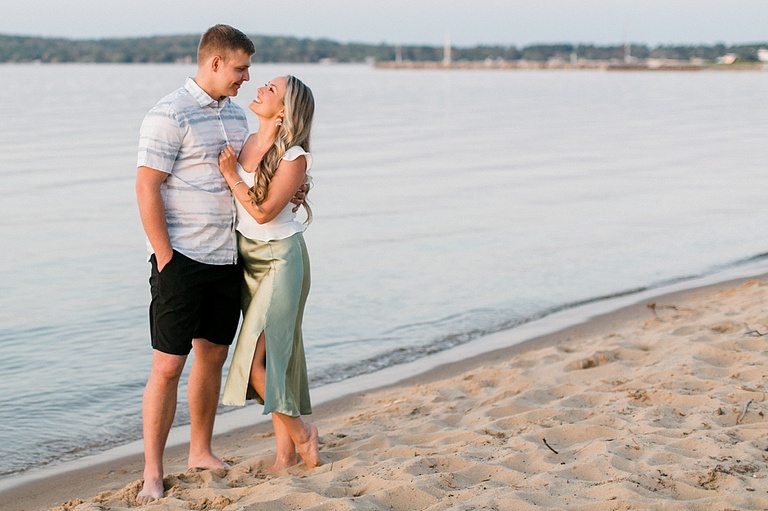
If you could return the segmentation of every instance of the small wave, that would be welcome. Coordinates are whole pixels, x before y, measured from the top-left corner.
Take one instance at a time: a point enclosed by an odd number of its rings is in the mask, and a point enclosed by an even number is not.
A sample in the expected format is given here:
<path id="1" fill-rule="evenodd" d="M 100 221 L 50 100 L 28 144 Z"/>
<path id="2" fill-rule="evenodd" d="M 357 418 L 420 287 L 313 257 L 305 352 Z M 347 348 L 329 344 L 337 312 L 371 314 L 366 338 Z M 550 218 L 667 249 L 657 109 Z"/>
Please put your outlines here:
<path id="1" fill-rule="evenodd" d="M 480 326 L 471 327 L 434 337 L 428 341 L 405 347 L 401 347 L 389 352 L 354 362 L 334 364 L 309 373 L 311 386 L 320 386 L 338 382 L 354 377 L 372 373 L 391 366 L 408 363 L 469 342 L 484 336 L 512 329 L 557 313 L 583 306 L 646 292 L 721 273 L 725 271 L 768 260 L 768 253 L 761 253 L 717 266 L 698 274 L 679 277 L 659 281 L 647 286 L 642 286 L 544 308 L 524 315 L 489 309 L 478 309 L 460 314 L 454 314 L 437 320 L 417 322 L 396 327 L 390 330 L 388 334 L 413 335 L 426 327 L 442 329 L 447 325 L 470 324 L 480 316 L 502 317 L 503 319 Z M 385 339 L 381 339 L 374 345 L 382 343 Z"/>

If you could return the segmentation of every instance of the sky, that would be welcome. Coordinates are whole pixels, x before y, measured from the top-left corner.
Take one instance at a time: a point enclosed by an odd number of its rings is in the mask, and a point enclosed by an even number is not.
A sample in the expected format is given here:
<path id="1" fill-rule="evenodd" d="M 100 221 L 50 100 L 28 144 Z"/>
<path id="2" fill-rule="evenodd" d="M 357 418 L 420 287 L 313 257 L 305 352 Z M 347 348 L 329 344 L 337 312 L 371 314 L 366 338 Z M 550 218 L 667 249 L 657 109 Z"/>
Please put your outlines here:
<path id="1" fill-rule="evenodd" d="M 314 39 L 325 38 L 344 43 L 391 44 L 443 46 L 448 39 L 455 48 L 482 45 L 525 46 L 538 43 L 549 44 L 560 43 L 614 45 L 630 42 L 652 46 L 675 44 L 729 44 L 768 42 L 768 1 L 764 0 L 359 0 L 232 0 L 214 3 L 199 0 L 0 0 L 0 34 L 91 39 L 201 33 L 215 23 L 228 23 L 251 35 L 287 36 Z"/>

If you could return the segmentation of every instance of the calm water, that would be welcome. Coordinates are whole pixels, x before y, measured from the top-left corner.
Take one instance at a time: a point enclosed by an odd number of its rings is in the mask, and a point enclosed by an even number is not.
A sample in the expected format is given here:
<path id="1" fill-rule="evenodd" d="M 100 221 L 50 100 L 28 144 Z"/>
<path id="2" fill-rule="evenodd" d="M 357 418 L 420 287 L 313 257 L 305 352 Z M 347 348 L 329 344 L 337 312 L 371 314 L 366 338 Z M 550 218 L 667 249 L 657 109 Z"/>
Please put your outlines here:
<path id="1" fill-rule="evenodd" d="M 313 143 L 315 186 L 310 198 L 317 218 L 306 234 L 313 265 L 313 287 L 307 308 L 305 339 L 314 386 L 429 353 L 506 328 L 567 305 L 731 267 L 768 252 L 768 143 L 768 72 L 631 73 L 587 71 L 382 71 L 362 66 L 257 65 L 237 101 L 247 106 L 258 84 L 291 71 L 313 87 L 318 105 Z M 140 401 L 151 358 L 147 330 L 148 268 L 134 194 L 137 133 L 144 114 L 158 99 L 195 73 L 192 66 L 112 65 L 0 65 L 0 234 L 4 245 L 0 275 L 0 476 L 74 458 L 140 437 Z"/>

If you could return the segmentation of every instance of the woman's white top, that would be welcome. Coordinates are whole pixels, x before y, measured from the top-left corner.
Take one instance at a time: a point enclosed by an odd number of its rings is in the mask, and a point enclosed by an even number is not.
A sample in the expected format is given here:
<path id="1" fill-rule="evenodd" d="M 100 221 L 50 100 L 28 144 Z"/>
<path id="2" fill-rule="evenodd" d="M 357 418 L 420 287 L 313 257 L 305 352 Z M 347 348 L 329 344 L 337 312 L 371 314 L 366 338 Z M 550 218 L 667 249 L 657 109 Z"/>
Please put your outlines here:
<path id="1" fill-rule="evenodd" d="M 291 210 L 296 206 L 290 201 L 273 220 L 263 224 L 259 224 L 242 205 L 239 201 L 235 199 L 237 214 L 236 230 L 249 239 L 265 241 L 284 239 L 305 230 L 306 225 L 296 219 L 296 214 Z M 304 156 L 306 160 L 306 172 L 310 180 L 309 171 L 312 165 L 312 155 L 299 146 L 292 146 L 284 153 L 283 160 L 292 161 L 300 156 Z M 249 188 L 254 186 L 255 173 L 245 171 L 238 163 L 236 172 Z"/>

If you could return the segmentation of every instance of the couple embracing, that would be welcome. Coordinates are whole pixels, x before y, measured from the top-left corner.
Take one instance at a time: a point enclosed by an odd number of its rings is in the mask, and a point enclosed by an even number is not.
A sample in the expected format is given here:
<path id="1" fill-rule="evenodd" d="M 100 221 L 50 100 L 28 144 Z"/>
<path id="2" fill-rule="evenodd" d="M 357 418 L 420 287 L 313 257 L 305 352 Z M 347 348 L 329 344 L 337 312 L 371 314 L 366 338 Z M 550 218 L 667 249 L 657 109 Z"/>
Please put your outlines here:
<path id="1" fill-rule="evenodd" d="M 259 131 L 249 135 L 245 112 L 230 100 L 249 77 L 254 45 L 245 34 L 227 25 L 216 25 L 203 34 L 198 48 L 196 76 L 155 105 L 145 117 L 140 134 L 136 193 L 151 262 L 150 328 L 153 351 L 152 365 L 143 400 L 144 484 L 136 499 L 140 506 L 163 497 L 163 454 L 176 409 L 178 385 L 188 354 L 195 352 L 187 388 L 190 413 L 190 444 L 188 468 L 221 469 L 227 465 L 212 452 L 211 441 L 221 387 L 222 369 L 243 312 L 243 319 L 222 399 L 224 405 L 243 405 L 251 397 L 264 405 L 264 414 L 271 413 L 277 447 L 273 472 L 297 464 L 299 455 L 309 468 L 320 465 L 317 428 L 300 417 L 312 413 L 301 328 L 304 306 L 310 286 L 309 260 L 302 233 L 312 216 L 304 200 L 309 190 L 311 159 L 309 140 L 315 102 L 310 89 L 294 76 L 276 77 L 260 88 L 249 108 L 259 117 Z M 307 219 L 303 224 L 295 218 L 300 204 L 307 208 Z"/>

